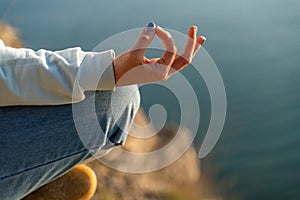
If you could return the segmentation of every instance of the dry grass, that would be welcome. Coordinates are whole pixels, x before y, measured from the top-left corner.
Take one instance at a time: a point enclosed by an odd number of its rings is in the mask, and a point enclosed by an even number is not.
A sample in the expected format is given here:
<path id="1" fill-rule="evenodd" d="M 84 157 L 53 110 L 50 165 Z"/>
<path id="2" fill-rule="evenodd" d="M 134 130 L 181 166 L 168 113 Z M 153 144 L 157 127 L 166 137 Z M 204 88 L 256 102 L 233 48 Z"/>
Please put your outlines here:
<path id="1" fill-rule="evenodd" d="M 0 40 L 1 38 L 4 42 L 6 46 L 9 46 L 17 48 L 23 47 L 23 43 L 21 41 L 19 32 L 14 28 L 9 25 L 4 23 L 5 22 L 0 22 Z"/>

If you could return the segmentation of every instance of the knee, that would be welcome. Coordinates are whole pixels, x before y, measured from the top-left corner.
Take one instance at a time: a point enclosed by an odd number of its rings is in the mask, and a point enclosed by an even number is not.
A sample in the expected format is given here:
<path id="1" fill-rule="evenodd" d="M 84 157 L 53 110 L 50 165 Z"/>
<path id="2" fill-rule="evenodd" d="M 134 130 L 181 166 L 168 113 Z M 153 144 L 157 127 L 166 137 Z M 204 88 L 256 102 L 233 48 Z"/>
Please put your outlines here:
<path id="1" fill-rule="evenodd" d="M 86 97 L 85 101 L 73 106 L 73 115 L 77 119 L 74 119 L 77 132 L 82 142 L 86 148 L 92 152 L 118 145 L 124 144 L 135 116 L 140 106 L 140 94 L 137 86 L 127 86 L 125 87 L 120 87 L 113 91 L 99 91 L 86 93 Z"/>
<path id="2" fill-rule="evenodd" d="M 121 145 L 125 143 L 128 133 L 133 122 L 135 116 L 140 106 L 140 95 L 137 85 L 132 86 L 120 87 L 113 91 L 107 91 L 104 93 L 100 91 L 96 96 L 96 110 L 98 118 L 100 125 L 104 132 L 104 133 L 110 142 L 115 145 Z M 99 105 L 99 109 L 97 109 L 97 105 Z"/>
<path id="3" fill-rule="evenodd" d="M 129 86 L 125 87 L 121 87 L 117 89 L 112 93 L 111 102 L 111 117 L 112 123 L 111 132 L 109 135 L 109 140 L 115 144 L 124 144 L 135 116 L 140 106 L 140 96 L 139 91 L 137 86 Z"/>
<path id="4" fill-rule="evenodd" d="M 138 88 L 135 84 L 134 86 L 121 87 L 112 92 L 110 105 L 111 109 L 112 115 L 116 122 L 121 120 L 130 119 L 132 120 L 134 117 L 139 108 L 140 104 L 140 96 Z"/>

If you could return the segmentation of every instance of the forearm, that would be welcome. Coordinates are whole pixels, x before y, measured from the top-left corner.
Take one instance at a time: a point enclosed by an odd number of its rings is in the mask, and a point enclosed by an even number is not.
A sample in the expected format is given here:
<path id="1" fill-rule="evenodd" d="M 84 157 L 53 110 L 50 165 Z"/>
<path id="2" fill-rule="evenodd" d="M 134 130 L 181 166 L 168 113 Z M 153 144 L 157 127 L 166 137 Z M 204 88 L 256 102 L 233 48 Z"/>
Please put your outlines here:
<path id="1" fill-rule="evenodd" d="M 114 58 L 114 53 L 112 50 L 103 52 L 84 52 L 79 48 L 73 48 L 55 52 L 43 50 L 35 51 L 28 49 L 14 49 L 0 44 L 0 106 L 21 105 L 52 105 L 67 104 L 84 100 L 84 91 L 91 90 L 109 90 L 114 89 L 114 72 L 111 64 Z"/>

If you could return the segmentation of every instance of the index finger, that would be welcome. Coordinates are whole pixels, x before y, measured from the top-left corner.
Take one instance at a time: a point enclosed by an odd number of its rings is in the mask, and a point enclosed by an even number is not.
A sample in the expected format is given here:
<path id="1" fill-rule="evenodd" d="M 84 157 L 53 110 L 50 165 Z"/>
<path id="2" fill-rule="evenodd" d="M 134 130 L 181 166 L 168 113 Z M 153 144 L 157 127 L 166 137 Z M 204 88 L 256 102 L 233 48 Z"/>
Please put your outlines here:
<path id="1" fill-rule="evenodd" d="M 150 45 L 155 35 L 154 31 L 155 25 L 153 22 L 151 22 L 147 24 L 146 27 L 144 27 L 137 39 L 134 45 L 132 46 L 131 51 L 135 51 L 137 50 L 142 54 L 140 55 L 144 55 L 148 46 Z"/>
<path id="2" fill-rule="evenodd" d="M 160 63 L 169 66 L 171 66 L 174 61 L 177 51 L 177 49 L 174 40 L 171 35 L 168 31 L 162 29 L 161 27 L 157 26 L 155 30 L 156 35 L 162 40 L 163 44 L 166 49 L 162 56 L 158 61 Z"/>

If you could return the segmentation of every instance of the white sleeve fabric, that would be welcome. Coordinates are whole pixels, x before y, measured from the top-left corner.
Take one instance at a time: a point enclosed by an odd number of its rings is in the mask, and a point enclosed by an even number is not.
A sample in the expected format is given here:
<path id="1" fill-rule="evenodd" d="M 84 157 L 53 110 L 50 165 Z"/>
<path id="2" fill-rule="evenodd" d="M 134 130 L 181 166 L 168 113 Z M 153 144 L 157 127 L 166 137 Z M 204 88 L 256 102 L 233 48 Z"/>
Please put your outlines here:
<path id="1" fill-rule="evenodd" d="M 114 59 L 114 51 L 110 50 L 102 52 L 84 52 L 79 48 L 73 48 L 52 52 L 54 51 L 41 50 L 35 51 L 23 48 L 19 49 L 8 47 L 0 40 L 0 106 L 29 105 L 57 105 L 74 103 L 79 102 L 85 99 L 84 92 L 90 90 L 113 90 L 115 87 L 115 82 L 114 71 L 112 62 Z"/>

